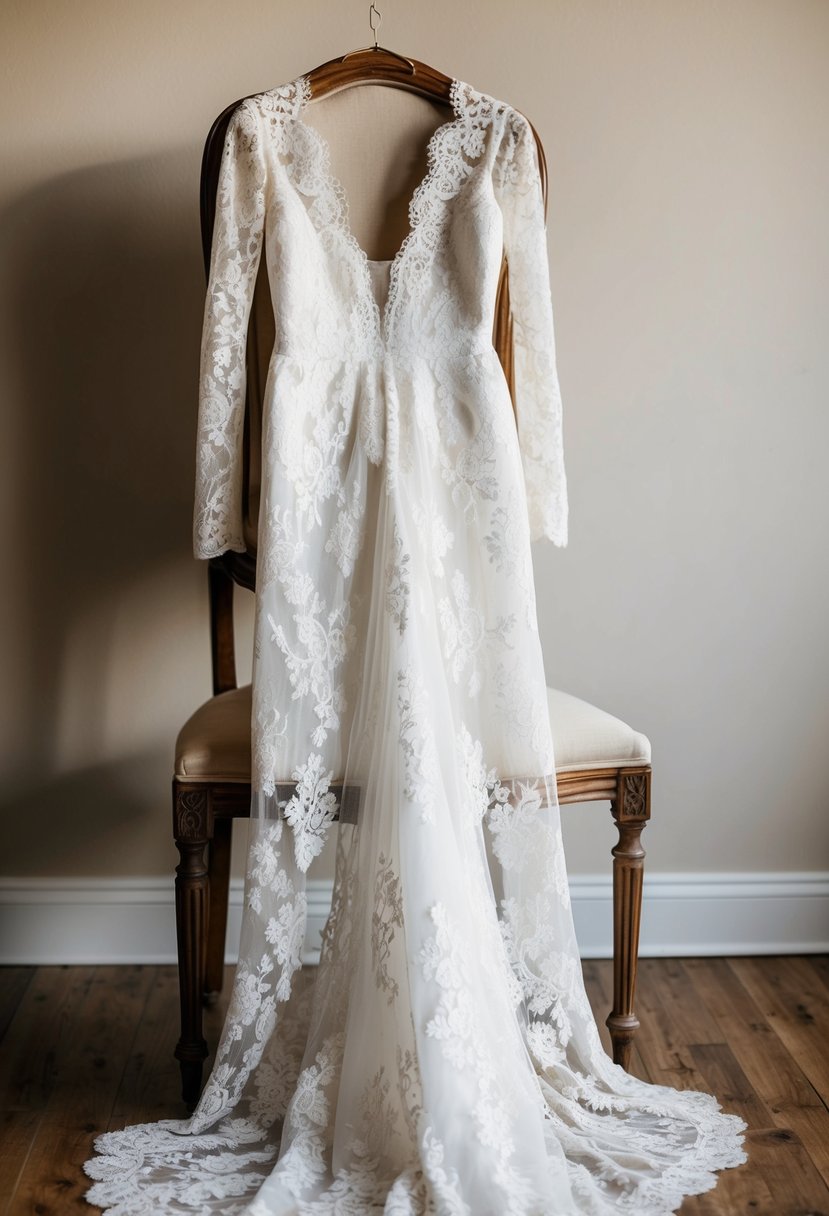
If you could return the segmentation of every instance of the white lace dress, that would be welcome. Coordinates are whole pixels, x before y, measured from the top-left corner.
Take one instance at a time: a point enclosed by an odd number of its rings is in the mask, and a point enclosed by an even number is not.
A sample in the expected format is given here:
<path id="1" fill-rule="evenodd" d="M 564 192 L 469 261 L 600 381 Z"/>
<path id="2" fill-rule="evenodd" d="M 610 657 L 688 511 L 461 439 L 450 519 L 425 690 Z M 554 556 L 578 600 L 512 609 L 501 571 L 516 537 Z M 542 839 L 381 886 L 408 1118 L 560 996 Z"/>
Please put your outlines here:
<path id="1" fill-rule="evenodd" d="M 243 101 L 231 117 L 221 167 L 202 344 L 195 549 L 199 558 L 241 549 L 241 464 L 246 332 L 256 272 L 264 249 L 278 330 L 265 391 L 253 683 L 253 802 L 241 951 L 229 1012 L 210 1077 L 192 1118 L 135 1126 L 98 1137 L 87 1199 L 124 1216 L 148 1213 L 343 1214 L 514 1216 L 673 1212 L 685 1195 L 713 1187 L 717 1170 L 744 1161 L 741 1120 L 724 1114 L 710 1095 L 647 1084 L 628 1075 L 604 1053 L 584 989 L 568 894 L 530 552 L 532 538 L 567 543 L 567 500 L 541 181 L 532 129 L 518 110 L 455 79 L 452 116 L 429 139 L 428 171 L 410 203 L 410 232 L 391 262 L 370 261 L 352 236 L 343 186 L 332 177 L 328 145 L 305 117 L 311 89 L 305 76 Z M 334 901 L 313 983 L 296 983 L 306 922 L 305 872 L 331 830 L 338 834 Z M 516 411 L 491 337 L 502 247 L 507 253 L 514 323 Z"/>

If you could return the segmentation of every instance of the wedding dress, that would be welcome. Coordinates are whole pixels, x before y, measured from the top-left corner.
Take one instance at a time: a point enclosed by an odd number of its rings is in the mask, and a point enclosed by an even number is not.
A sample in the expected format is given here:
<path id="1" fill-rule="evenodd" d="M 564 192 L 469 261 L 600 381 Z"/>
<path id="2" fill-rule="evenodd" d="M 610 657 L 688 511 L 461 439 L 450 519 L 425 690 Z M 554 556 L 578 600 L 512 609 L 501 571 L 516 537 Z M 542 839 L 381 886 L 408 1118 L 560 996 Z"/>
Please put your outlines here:
<path id="1" fill-rule="evenodd" d="M 152 1213 L 334 1214 L 513 1216 L 673 1212 L 684 1196 L 713 1187 L 717 1170 L 741 1163 L 744 1125 L 707 1094 L 643 1083 L 614 1064 L 604 1052 L 585 992 L 569 900 L 531 562 L 530 540 L 567 541 L 567 496 L 541 181 L 532 128 L 517 110 L 457 79 L 451 84 L 452 118 L 437 128 L 428 143 L 428 170 L 410 202 L 410 232 L 393 260 L 372 262 L 353 238 L 343 186 L 332 175 L 326 140 L 305 120 L 311 83 L 303 76 L 241 102 L 231 117 L 221 164 L 202 344 L 194 546 L 200 558 L 243 548 L 241 455 L 247 322 L 263 249 L 278 330 L 265 388 L 253 682 L 252 817 L 241 944 L 231 1003 L 211 1074 L 192 1117 L 130 1127 L 98 1137 L 87 1199 L 124 1216 Z M 297 983 L 306 918 L 305 874 L 338 816 L 334 900 L 313 982 Z M 491 334 L 502 250 L 506 251 L 514 326 L 515 411 Z"/>

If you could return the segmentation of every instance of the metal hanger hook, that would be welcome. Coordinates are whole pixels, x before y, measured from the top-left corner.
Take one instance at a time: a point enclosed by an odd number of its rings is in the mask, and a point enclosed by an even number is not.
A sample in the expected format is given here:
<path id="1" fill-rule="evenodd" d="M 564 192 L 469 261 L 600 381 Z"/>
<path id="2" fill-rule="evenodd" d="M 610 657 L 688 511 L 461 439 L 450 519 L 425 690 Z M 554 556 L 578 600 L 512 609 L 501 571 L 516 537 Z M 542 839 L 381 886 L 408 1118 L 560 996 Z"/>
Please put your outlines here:
<path id="1" fill-rule="evenodd" d="M 379 27 L 382 17 L 380 12 L 372 0 L 369 11 L 369 19 L 370 27 L 374 35 L 374 44 L 375 50 L 378 46 L 377 31 Z M 377 17 L 377 25 L 374 24 L 374 13 Z"/>

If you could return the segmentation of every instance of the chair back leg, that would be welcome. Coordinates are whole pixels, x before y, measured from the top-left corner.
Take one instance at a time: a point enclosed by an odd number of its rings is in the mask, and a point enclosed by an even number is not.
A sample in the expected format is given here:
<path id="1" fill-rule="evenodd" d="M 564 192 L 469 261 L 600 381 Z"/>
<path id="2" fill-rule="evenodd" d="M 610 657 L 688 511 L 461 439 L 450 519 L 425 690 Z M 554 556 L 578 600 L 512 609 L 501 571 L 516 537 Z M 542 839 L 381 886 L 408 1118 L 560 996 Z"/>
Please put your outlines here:
<path id="1" fill-rule="evenodd" d="M 613 957 L 614 985 L 613 1008 L 606 1021 L 611 1037 L 614 1061 L 629 1072 L 633 1038 L 640 1024 L 634 1012 L 634 1001 L 637 969 L 645 852 L 641 843 L 641 833 L 650 816 L 651 769 L 620 770 L 616 796 L 611 803 L 611 812 L 619 832 L 619 841 L 613 849 Z"/>
<path id="2" fill-rule="evenodd" d="M 208 846 L 208 901 L 207 945 L 204 996 L 211 1003 L 222 990 L 227 926 L 232 829 L 232 819 L 217 817 L 214 821 L 212 838 Z"/>

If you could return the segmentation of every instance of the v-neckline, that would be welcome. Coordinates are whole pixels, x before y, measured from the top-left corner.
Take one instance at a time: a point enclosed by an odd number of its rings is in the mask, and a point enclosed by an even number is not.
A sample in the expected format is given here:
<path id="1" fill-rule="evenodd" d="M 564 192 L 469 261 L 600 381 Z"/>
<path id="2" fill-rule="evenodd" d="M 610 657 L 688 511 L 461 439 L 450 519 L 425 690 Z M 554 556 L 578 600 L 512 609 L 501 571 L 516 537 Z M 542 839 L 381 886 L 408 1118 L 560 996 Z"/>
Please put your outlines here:
<path id="1" fill-rule="evenodd" d="M 432 187 L 437 171 L 437 147 L 447 131 L 463 125 L 466 115 L 462 94 L 464 83 L 456 78 L 451 78 L 448 96 L 453 115 L 433 130 L 425 146 L 427 169 L 410 197 L 407 209 L 409 229 L 394 256 L 389 259 L 370 259 L 356 238 L 351 227 L 349 199 L 341 181 L 333 172 L 331 166 L 331 145 L 318 129 L 305 120 L 304 115 L 312 100 L 310 82 L 307 76 L 297 78 L 296 103 L 293 118 L 310 139 L 317 154 L 317 170 L 325 189 L 336 202 L 340 235 L 357 260 L 370 306 L 373 310 L 378 333 L 384 341 L 388 339 L 391 315 L 396 298 L 400 268 L 409 249 L 418 236 L 420 224 L 416 208 Z M 372 276 L 372 267 L 388 266 L 388 280 L 386 296 L 382 309 L 377 301 Z"/>

